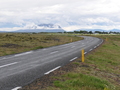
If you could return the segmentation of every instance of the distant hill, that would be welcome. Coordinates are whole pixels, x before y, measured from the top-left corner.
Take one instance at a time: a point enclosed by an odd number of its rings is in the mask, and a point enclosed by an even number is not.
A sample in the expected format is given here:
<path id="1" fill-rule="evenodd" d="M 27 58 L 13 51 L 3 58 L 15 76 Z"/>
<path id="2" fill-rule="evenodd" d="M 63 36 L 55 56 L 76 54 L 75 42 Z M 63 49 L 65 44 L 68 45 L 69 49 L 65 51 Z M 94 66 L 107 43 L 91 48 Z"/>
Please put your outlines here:
<path id="1" fill-rule="evenodd" d="M 120 32 L 120 29 L 113 29 L 111 30 L 108 31 L 116 32 Z"/>
<path id="2" fill-rule="evenodd" d="M 120 29 L 113 29 L 109 30 L 97 29 L 78 29 L 73 31 L 78 31 L 82 30 L 96 32 L 94 31 L 106 32 L 111 32 L 109 31 L 114 32 L 120 32 Z"/>
<path id="3" fill-rule="evenodd" d="M 41 28 L 48 29 L 46 28 L 51 29 L 53 29 L 51 28 L 56 29 L 61 29 L 61 26 L 52 24 L 39 24 L 38 27 L 43 27 Z"/>
<path id="4" fill-rule="evenodd" d="M 0 33 L 4 33 L 8 31 L 0 31 Z"/>
<path id="5" fill-rule="evenodd" d="M 35 33 L 42 32 L 64 32 L 66 31 L 62 29 L 61 26 L 53 24 L 40 24 L 36 25 L 35 24 L 31 25 L 28 25 L 26 26 L 22 29 L 14 31 L 7 31 L 10 32 L 29 32 L 27 33 L 32 32 L 37 32 Z M 4 31 L 0 31 L 1 32 L 6 32 Z"/>
<path id="6" fill-rule="evenodd" d="M 28 29 L 24 29 L 15 31 L 16 32 L 38 32 L 36 33 L 41 32 L 64 32 L 64 31 L 59 25 L 49 24 L 41 24 L 37 25 L 33 25 L 25 27 Z"/>
<path id="7" fill-rule="evenodd" d="M 64 30 L 62 29 L 26 29 L 22 30 L 18 30 L 13 32 L 37 32 L 35 33 L 42 32 L 64 32 Z"/>

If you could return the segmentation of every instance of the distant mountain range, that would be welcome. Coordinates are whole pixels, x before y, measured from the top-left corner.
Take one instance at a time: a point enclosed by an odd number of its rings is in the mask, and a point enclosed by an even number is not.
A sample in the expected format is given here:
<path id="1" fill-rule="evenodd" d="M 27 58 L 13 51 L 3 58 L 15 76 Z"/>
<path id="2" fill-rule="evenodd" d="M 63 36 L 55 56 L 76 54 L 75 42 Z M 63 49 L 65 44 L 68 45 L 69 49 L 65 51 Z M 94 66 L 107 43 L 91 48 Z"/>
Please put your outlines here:
<path id="1" fill-rule="evenodd" d="M 37 32 L 35 33 L 42 32 L 64 32 L 64 30 L 62 29 L 26 29 L 22 30 L 18 30 L 13 32 Z"/>
<path id="2" fill-rule="evenodd" d="M 40 24 L 36 25 L 34 24 L 32 25 L 28 25 L 24 28 L 31 29 L 62 29 L 59 25 L 51 24 Z"/>
<path id="3" fill-rule="evenodd" d="M 31 25 L 27 25 L 22 28 L 23 29 L 12 31 L 0 31 L 1 33 L 8 32 L 24 32 L 28 33 L 26 32 L 30 33 L 31 32 L 32 33 L 33 32 L 37 33 L 42 32 L 64 32 L 66 31 L 62 29 L 60 25 L 52 24 L 41 24 L 35 25 L 37 24 L 33 24 Z M 111 32 L 109 31 L 114 32 L 120 32 L 120 29 L 104 30 L 102 29 L 76 29 L 78 30 L 69 31 L 71 32 L 83 30 L 84 31 L 89 31 L 96 32 L 94 31 L 107 32 Z"/>
<path id="4" fill-rule="evenodd" d="M 4 33 L 8 31 L 0 31 L 0 33 Z"/>
<path id="5" fill-rule="evenodd" d="M 25 27 L 22 29 L 14 31 L 8 31 L 11 32 L 29 32 L 27 33 L 33 32 L 37 32 L 35 33 L 42 32 L 64 32 L 66 31 L 62 29 L 61 26 L 53 24 L 41 24 L 37 25 L 33 24 L 35 25 L 29 25 Z M 6 31 L 2 31 L 0 32 L 4 32 Z"/>
<path id="6" fill-rule="evenodd" d="M 113 29 L 109 30 L 97 29 L 78 29 L 73 31 L 78 31 L 82 30 L 96 32 L 94 31 L 106 32 L 111 32 L 109 31 L 114 32 L 120 32 L 120 29 Z"/>

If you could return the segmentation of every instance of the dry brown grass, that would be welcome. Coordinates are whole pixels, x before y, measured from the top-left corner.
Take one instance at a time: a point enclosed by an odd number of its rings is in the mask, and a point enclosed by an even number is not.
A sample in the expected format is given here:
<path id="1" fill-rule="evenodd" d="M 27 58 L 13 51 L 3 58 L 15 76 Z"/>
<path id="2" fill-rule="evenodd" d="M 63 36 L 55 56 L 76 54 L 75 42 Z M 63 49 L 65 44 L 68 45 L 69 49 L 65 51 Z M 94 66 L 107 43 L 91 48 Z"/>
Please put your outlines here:
<path id="1" fill-rule="evenodd" d="M 0 33 L 0 56 L 2 56 L 12 54 L 19 53 L 31 50 L 39 49 L 52 46 L 59 45 L 71 42 L 71 37 L 73 41 L 81 40 L 83 38 L 71 36 L 52 35 L 44 34 L 36 33 L 38 34 L 24 33 Z"/>

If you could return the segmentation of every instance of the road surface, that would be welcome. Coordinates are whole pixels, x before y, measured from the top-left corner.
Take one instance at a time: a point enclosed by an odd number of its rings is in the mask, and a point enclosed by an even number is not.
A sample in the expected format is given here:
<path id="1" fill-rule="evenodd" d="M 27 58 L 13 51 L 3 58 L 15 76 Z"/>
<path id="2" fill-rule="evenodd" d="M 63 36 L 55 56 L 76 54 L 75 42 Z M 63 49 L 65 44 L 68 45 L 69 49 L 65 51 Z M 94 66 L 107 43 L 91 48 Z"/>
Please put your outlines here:
<path id="1" fill-rule="evenodd" d="M 98 38 L 92 37 L 83 36 L 84 38 L 84 40 L 79 41 L 66 44 L 62 45 L 56 46 L 51 47 L 37 50 L 35 50 L 18 54 L 6 56 L 0 57 L 0 90 L 16 90 L 21 87 L 30 83 L 35 80 L 35 79 L 50 73 L 55 70 L 59 68 L 76 59 L 81 56 L 81 50 L 84 49 L 86 54 L 99 46 L 103 41 L 103 40 Z"/>

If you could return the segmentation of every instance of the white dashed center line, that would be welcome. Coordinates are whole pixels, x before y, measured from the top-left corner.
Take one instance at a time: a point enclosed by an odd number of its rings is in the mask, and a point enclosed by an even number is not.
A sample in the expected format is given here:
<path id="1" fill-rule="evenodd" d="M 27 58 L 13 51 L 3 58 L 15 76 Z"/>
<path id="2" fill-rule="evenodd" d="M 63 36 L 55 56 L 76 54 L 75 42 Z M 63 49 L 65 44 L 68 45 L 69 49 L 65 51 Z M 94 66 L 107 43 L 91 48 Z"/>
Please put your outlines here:
<path id="1" fill-rule="evenodd" d="M 74 46 L 70 47 L 72 48 L 76 47 Z"/>
<path id="2" fill-rule="evenodd" d="M 6 57 L 2 58 L 5 59 L 6 59 Z"/>
<path id="3" fill-rule="evenodd" d="M 58 52 L 59 51 L 53 51 L 55 52 L 51 52 L 50 54 L 54 54 Z"/>

